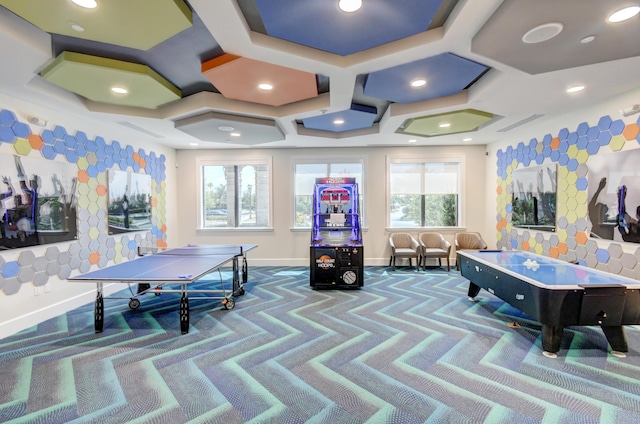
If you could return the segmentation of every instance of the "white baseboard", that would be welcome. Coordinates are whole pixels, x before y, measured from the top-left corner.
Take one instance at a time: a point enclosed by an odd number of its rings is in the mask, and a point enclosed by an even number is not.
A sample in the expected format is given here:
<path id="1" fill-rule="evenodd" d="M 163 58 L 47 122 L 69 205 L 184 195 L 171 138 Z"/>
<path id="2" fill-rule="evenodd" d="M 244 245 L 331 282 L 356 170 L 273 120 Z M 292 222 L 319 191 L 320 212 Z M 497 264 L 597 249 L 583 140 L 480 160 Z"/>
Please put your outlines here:
<path id="1" fill-rule="evenodd" d="M 95 289 L 94 289 L 53 304 L 37 309 L 3 322 L 0 322 L 0 340 L 7 337 L 37 325 L 49 319 L 54 318 L 82 306 L 95 301 L 96 295 Z M 104 294 L 108 295 L 124 289 L 122 285 L 113 284 L 104 287 Z M 91 323 L 92 328 L 94 323 Z"/>
<path id="2" fill-rule="evenodd" d="M 308 267 L 310 265 L 309 258 L 270 259 L 252 259 L 250 256 L 247 258 L 249 267 L 254 266 L 304 266 Z M 386 258 L 365 258 L 364 262 L 364 266 L 389 266 L 389 257 Z"/>

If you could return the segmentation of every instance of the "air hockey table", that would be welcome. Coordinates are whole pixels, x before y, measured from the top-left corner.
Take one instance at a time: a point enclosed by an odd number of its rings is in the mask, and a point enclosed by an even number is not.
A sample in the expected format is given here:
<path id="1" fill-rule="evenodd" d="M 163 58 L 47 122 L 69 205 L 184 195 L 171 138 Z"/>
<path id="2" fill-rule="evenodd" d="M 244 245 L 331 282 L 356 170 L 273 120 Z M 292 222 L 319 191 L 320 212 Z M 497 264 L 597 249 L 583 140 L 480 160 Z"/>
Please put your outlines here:
<path id="1" fill-rule="evenodd" d="M 548 357 L 556 357 L 560 347 L 564 326 L 600 326 L 615 356 L 624 357 L 628 351 L 628 345 L 624 325 L 640 324 L 640 281 L 528 252 L 518 251 L 485 251 L 457 251 L 461 267 L 461 275 L 470 281 L 468 295 L 473 301 L 482 288 L 500 298 L 542 324 L 542 338 L 543 354 Z"/>

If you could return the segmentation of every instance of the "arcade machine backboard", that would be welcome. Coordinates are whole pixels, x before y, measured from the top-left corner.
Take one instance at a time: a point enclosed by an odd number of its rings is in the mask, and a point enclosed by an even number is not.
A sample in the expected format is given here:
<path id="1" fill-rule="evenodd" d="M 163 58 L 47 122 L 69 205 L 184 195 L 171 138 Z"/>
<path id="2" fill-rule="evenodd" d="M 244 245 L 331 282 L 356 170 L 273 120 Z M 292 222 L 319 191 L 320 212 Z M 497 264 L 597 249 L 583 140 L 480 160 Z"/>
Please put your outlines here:
<path id="1" fill-rule="evenodd" d="M 313 208 L 312 231 L 310 250 L 310 284 L 313 289 L 326 288 L 332 289 L 345 288 L 356 289 L 363 286 L 363 250 L 359 216 L 357 183 L 354 178 L 346 178 L 333 177 L 329 178 L 316 178 L 313 194 Z"/>

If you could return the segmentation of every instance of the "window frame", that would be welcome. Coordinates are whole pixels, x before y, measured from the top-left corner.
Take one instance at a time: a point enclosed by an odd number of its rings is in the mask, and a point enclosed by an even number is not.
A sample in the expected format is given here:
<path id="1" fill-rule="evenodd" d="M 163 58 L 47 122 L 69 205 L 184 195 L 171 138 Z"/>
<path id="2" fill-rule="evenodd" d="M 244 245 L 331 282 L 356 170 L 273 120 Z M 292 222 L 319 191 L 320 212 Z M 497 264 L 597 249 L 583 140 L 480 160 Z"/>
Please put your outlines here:
<path id="1" fill-rule="evenodd" d="M 197 232 L 215 232 L 230 231 L 234 232 L 251 231 L 273 231 L 273 158 L 270 156 L 260 156 L 262 157 L 244 158 L 235 157 L 226 158 L 200 157 L 196 158 L 198 192 L 197 197 L 198 204 L 197 211 Z M 227 226 L 221 227 L 204 227 L 204 220 L 205 209 L 204 200 L 204 177 L 203 166 L 248 166 L 250 165 L 262 165 L 267 166 L 268 181 L 267 185 L 269 190 L 268 197 L 268 218 L 269 222 L 267 226 L 241 226 L 237 225 L 232 227 Z M 236 201 L 241 200 L 236 197 Z M 240 190 L 240 196 L 242 195 Z"/>
<path id="2" fill-rule="evenodd" d="M 362 171 L 358 185 L 358 194 L 360 198 L 360 225 L 364 230 L 366 219 L 366 198 L 365 194 L 366 178 L 367 161 L 366 157 L 358 156 L 321 156 L 316 158 L 302 157 L 294 157 L 291 161 L 291 172 L 293 176 L 291 186 L 292 199 L 291 222 L 292 222 L 291 229 L 295 231 L 311 231 L 311 225 L 307 226 L 296 226 L 296 199 L 297 195 L 296 190 L 296 165 L 329 165 L 352 164 L 360 164 L 362 167 Z"/>
<path id="3" fill-rule="evenodd" d="M 385 211 L 385 219 L 387 231 L 407 230 L 431 230 L 444 231 L 449 230 L 456 231 L 465 228 L 465 211 L 466 207 L 464 199 L 466 198 L 464 193 L 465 181 L 465 155 L 444 155 L 432 156 L 423 154 L 414 156 L 400 155 L 388 155 L 386 156 Z M 431 163 L 459 163 L 458 184 L 458 219 L 457 226 L 426 226 L 404 227 L 391 227 L 391 164 L 401 164 L 403 163 L 418 163 L 422 164 Z"/>

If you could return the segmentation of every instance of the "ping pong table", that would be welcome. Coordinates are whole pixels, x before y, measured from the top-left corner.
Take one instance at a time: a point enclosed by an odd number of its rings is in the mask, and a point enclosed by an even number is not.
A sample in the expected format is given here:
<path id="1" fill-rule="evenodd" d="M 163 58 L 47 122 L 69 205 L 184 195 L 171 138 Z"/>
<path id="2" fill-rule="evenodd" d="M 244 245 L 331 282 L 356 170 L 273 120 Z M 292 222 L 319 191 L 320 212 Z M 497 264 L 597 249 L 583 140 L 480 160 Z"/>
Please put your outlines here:
<path id="1" fill-rule="evenodd" d="M 76 276 L 69 277 L 67 281 L 96 283 L 97 289 L 94 311 L 94 324 L 96 333 L 102 332 L 104 321 L 104 283 L 122 283 L 130 285 L 137 284 L 139 289 L 129 297 L 129 308 L 136 309 L 140 306 L 140 296 L 148 294 L 180 293 L 180 326 L 182 334 L 188 333 L 189 325 L 189 293 L 199 293 L 198 299 L 220 299 L 225 309 L 233 309 L 235 305 L 234 296 L 244 295 L 244 284 L 247 280 L 248 272 L 246 253 L 255 248 L 256 244 L 221 245 L 188 245 L 183 247 L 165 250 L 153 249 L 138 249 L 139 257 L 135 259 Z M 221 279 L 222 289 L 188 289 L 188 285 L 219 269 L 230 261 L 232 268 L 232 290 L 227 292 Z M 180 289 L 165 289 L 163 285 L 179 285 Z M 123 297 L 110 296 L 115 299 Z"/>
<path id="2" fill-rule="evenodd" d="M 543 354 L 548 357 L 556 357 L 560 347 L 564 326 L 600 326 L 610 345 L 613 356 L 624 357 L 629 350 L 623 325 L 640 324 L 640 281 L 528 252 L 518 251 L 487 251 L 457 251 L 462 276 L 469 280 L 468 296 L 473 301 L 482 287 L 542 324 L 542 338 Z"/>

